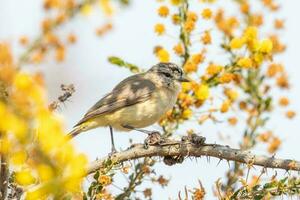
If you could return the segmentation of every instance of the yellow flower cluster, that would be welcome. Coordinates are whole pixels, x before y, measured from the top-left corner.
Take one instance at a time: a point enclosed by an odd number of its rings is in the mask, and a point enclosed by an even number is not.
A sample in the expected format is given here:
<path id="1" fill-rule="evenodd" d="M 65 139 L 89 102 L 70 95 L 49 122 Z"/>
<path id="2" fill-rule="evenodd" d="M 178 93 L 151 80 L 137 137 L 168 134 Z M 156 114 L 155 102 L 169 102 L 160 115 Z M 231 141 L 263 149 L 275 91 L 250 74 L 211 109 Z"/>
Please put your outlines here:
<path id="1" fill-rule="evenodd" d="M 0 51 L 0 74 L 4 73 L 10 75 L 4 78 L 0 75 L 0 85 L 5 86 L 0 88 L 0 95 L 4 90 L 8 95 L 4 96 L 0 96 L 0 119 L 1 145 L 0 152 L 10 158 L 8 163 L 16 173 L 16 179 L 17 183 L 23 186 L 26 193 L 26 199 L 37 199 L 46 198 L 51 196 L 60 199 L 64 197 L 81 191 L 81 182 L 85 173 L 86 159 L 82 154 L 78 154 L 65 136 L 60 118 L 50 111 L 48 109 L 43 83 L 40 76 L 23 72 L 16 69 L 11 58 L 9 47 L 4 44 L 0 44 L 0 49 L 5 51 Z"/>

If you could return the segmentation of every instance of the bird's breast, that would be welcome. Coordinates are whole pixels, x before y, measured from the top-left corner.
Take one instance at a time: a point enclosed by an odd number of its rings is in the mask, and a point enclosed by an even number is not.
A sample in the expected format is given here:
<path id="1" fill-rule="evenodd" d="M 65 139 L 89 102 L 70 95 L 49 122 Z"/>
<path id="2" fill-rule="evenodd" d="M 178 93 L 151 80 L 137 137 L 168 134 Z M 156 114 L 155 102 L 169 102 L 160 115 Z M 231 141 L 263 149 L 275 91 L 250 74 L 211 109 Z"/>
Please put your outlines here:
<path id="1" fill-rule="evenodd" d="M 178 93 L 177 91 L 172 90 L 165 88 L 161 88 L 154 91 L 149 99 L 143 102 L 130 106 L 121 109 L 115 112 L 111 117 L 115 119 L 109 120 L 114 122 L 113 126 L 118 129 L 122 129 L 119 125 L 128 125 L 137 128 L 142 128 L 151 125 L 155 123 L 169 110 L 173 107 L 176 101 Z"/>

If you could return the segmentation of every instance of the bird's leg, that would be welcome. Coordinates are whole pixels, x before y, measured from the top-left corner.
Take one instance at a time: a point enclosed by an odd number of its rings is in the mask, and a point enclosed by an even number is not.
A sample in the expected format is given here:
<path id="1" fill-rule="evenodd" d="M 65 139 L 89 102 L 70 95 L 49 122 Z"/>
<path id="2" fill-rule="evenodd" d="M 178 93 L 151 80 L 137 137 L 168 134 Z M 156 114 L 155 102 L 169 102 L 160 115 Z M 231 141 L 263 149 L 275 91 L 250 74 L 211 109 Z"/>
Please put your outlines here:
<path id="1" fill-rule="evenodd" d="M 111 140 L 111 154 L 110 152 L 111 155 L 117 152 L 115 147 L 113 133 L 113 128 L 110 126 L 109 125 Z"/>
<path id="2" fill-rule="evenodd" d="M 128 125 L 123 125 L 123 127 L 129 129 L 134 130 L 145 133 L 149 136 L 145 139 L 144 144 L 146 149 L 150 145 L 158 145 L 166 141 L 162 138 L 162 137 L 160 133 L 157 131 L 150 131 L 142 129 L 138 129 Z"/>

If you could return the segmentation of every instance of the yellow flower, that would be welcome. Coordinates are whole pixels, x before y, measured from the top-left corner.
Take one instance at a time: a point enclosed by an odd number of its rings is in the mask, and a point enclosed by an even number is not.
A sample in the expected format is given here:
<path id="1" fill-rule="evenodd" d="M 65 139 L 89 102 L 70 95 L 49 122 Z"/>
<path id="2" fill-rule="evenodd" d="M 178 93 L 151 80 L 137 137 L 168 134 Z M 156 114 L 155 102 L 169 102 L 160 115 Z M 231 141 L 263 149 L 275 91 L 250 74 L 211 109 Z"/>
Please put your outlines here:
<path id="1" fill-rule="evenodd" d="M 242 47 L 245 43 L 245 39 L 243 38 L 233 38 L 230 43 L 230 48 L 233 49 L 238 49 Z"/>
<path id="2" fill-rule="evenodd" d="M 253 26 L 251 26 L 247 28 L 244 33 L 244 36 L 247 41 L 250 41 L 256 39 L 258 34 L 257 32 L 257 28 Z"/>
<path id="3" fill-rule="evenodd" d="M 285 97 L 281 97 L 279 100 L 279 105 L 284 106 L 290 105 L 289 104 L 289 99 Z"/>
<path id="4" fill-rule="evenodd" d="M 54 173 L 51 167 L 45 164 L 41 164 L 37 166 L 37 169 L 39 177 L 41 180 L 42 181 L 48 181 L 52 178 L 54 177 Z"/>
<path id="5" fill-rule="evenodd" d="M 197 65 L 203 62 L 204 61 L 204 57 L 203 53 L 200 53 L 192 55 L 191 59 L 192 63 L 196 64 Z"/>
<path id="6" fill-rule="evenodd" d="M 20 151 L 13 153 L 13 154 L 10 158 L 10 162 L 14 165 L 21 165 L 25 163 L 27 156 L 25 151 Z"/>
<path id="7" fill-rule="evenodd" d="M 159 16 L 163 17 L 167 17 L 169 13 L 169 8 L 166 6 L 161 6 L 160 8 L 159 6 L 158 12 Z"/>
<path id="8" fill-rule="evenodd" d="M 270 143 L 269 142 L 268 151 L 270 153 L 275 153 L 279 148 L 282 142 L 281 141 L 278 137 L 274 137 Z"/>
<path id="9" fill-rule="evenodd" d="M 262 53 L 266 53 L 267 54 L 271 52 L 273 48 L 273 44 L 271 40 L 270 39 L 266 39 L 262 41 L 261 41 L 258 48 L 258 51 Z"/>
<path id="10" fill-rule="evenodd" d="M 196 98 L 203 101 L 204 100 L 206 100 L 208 98 L 210 93 L 209 88 L 206 84 L 202 84 L 196 89 L 195 94 Z"/>
<path id="11" fill-rule="evenodd" d="M 223 66 L 216 65 L 214 64 L 210 64 L 207 68 L 206 70 L 207 74 L 211 75 L 212 76 L 217 74 L 221 72 L 223 68 Z"/>
<path id="12" fill-rule="evenodd" d="M 228 111 L 231 105 L 231 102 L 228 100 L 226 100 L 226 102 L 225 100 L 221 106 L 220 111 L 223 113 L 229 112 Z"/>
<path id="13" fill-rule="evenodd" d="M 189 21 L 196 22 L 198 19 L 198 17 L 196 13 L 194 12 L 188 12 L 187 15 L 187 21 Z"/>
<path id="14" fill-rule="evenodd" d="M 105 186 L 111 184 L 112 181 L 110 176 L 106 175 L 100 175 L 98 179 L 98 181 L 100 184 Z"/>
<path id="15" fill-rule="evenodd" d="M 210 19 L 212 16 L 212 12 L 209 8 L 205 8 L 202 12 L 201 14 L 204 20 L 205 19 Z"/>
<path id="16" fill-rule="evenodd" d="M 192 115 L 192 110 L 190 109 L 184 109 L 183 113 L 182 114 L 182 118 L 185 119 L 189 119 Z"/>
<path id="17" fill-rule="evenodd" d="M 177 25 L 180 24 L 181 19 L 179 15 L 177 14 L 173 14 L 172 16 L 172 20 L 173 24 Z"/>
<path id="18" fill-rule="evenodd" d="M 29 90 L 33 84 L 32 78 L 31 78 L 29 74 L 23 73 L 19 72 L 21 73 L 19 73 L 15 76 L 14 85 L 15 85 L 17 89 L 24 90 Z"/>
<path id="19" fill-rule="evenodd" d="M 237 63 L 237 65 L 244 68 L 248 68 L 252 67 L 252 60 L 249 58 L 245 58 L 247 57 L 243 58 L 240 58 Z"/>
<path id="20" fill-rule="evenodd" d="M 80 9 L 80 11 L 83 15 L 87 16 L 91 14 L 92 10 L 92 6 L 88 4 L 84 4 Z"/>
<path id="21" fill-rule="evenodd" d="M 190 20 L 188 21 L 186 21 L 184 25 L 184 30 L 189 33 L 193 31 L 195 28 L 195 22 Z"/>
<path id="22" fill-rule="evenodd" d="M 170 0 L 171 4 L 175 6 L 177 6 L 182 3 L 182 0 Z"/>
<path id="23" fill-rule="evenodd" d="M 99 0 L 99 5 L 101 9 L 102 7 L 103 12 L 107 15 L 109 16 L 113 14 L 114 10 L 110 0 Z"/>
<path id="24" fill-rule="evenodd" d="M 175 53 L 175 54 L 179 55 L 183 55 L 184 51 L 182 44 L 179 43 L 173 47 L 173 49 Z"/>
<path id="25" fill-rule="evenodd" d="M 188 61 L 189 62 L 186 62 L 183 68 L 186 73 L 196 72 L 198 68 L 197 64 L 196 64 L 192 62 Z"/>
<path id="26" fill-rule="evenodd" d="M 165 32 L 165 26 L 163 24 L 159 23 L 155 25 L 154 30 L 158 35 L 163 35 Z"/>
<path id="27" fill-rule="evenodd" d="M 219 79 L 219 82 L 222 83 L 229 83 L 234 79 L 234 75 L 231 73 L 225 73 L 221 75 Z"/>
<path id="28" fill-rule="evenodd" d="M 225 89 L 224 94 L 225 92 L 225 94 L 231 101 L 235 101 L 238 97 L 239 95 L 237 91 L 232 89 L 227 89 L 229 88 Z"/>
<path id="29" fill-rule="evenodd" d="M 208 45 L 206 44 L 211 44 L 211 36 L 209 31 L 205 31 L 201 38 L 201 39 L 203 43 L 203 44 Z"/>
<path id="30" fill-rule="evenodd" d="M 228 120 L 229 124 L 233 126 L 237 124 L 238 120 L 236 117 L 232 117 L 228 118 Z"/>
<path id="31" fill-rule="evenodd" d="M 294 118 L 296 114 L 295 111 L 289 110 L 286 112 L 286 117 L 290 119 Z"/>
<path id="32" fill-rule="evenodd" d="M 167 50 L 163 49 L 160 49 L 159 51 L 158 49 L 157 56 L 160 62 L 169 62 L 170 58 L 170 56 Z"/>
<path id="33" fill-rule="evenodd" d="M 29 170 L 25 170 L 17 172 L 16 172 L 15 176 L 16 180 L 17 183 L 23 186 L 27 186 L 32 184 L 35 183 L 36 179 L 34 178 Z"/>

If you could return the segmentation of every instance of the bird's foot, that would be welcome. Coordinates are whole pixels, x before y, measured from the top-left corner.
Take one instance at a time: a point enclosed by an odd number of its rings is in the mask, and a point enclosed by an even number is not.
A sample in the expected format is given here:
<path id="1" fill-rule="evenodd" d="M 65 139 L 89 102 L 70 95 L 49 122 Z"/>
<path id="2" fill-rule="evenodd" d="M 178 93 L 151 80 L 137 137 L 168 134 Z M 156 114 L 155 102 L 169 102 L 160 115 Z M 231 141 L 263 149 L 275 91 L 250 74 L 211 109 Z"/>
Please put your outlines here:
<path id="1" fill-rule="evenodd" d="M 152 145 L 158 145 L 164 142 L 164 140 L 161 134 L 157 131 L 152 131 L 148 133 L 148 137 L 145 139 L 144 143 L 144 147 L 147 148 Z"/>
<path id="2" fill-rule="evenodd" d="M 118 152 L 117 151 L 114 147 L 110 150 L 112 151 L 108 154 L 108 157 L 111 157 Z"/>

